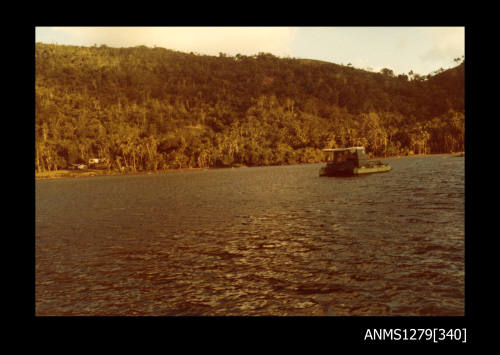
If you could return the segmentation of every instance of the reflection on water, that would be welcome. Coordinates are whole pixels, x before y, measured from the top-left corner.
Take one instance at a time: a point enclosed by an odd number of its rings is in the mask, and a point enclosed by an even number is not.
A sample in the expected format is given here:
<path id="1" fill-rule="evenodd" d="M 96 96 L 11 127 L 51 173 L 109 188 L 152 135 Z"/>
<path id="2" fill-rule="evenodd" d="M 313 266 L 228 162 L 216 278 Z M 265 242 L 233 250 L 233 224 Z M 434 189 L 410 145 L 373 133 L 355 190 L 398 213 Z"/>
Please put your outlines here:
<path id="1" fill-rule="evenodd" d="M 444 156 L 383 159 L 393 166 L 392 172 L 353 178 L 330 178 L 317 176 L 321 164 L 214 170 L 179 173 L 36 181 L 36 315 L 464 315 L 464 158 Z"/>

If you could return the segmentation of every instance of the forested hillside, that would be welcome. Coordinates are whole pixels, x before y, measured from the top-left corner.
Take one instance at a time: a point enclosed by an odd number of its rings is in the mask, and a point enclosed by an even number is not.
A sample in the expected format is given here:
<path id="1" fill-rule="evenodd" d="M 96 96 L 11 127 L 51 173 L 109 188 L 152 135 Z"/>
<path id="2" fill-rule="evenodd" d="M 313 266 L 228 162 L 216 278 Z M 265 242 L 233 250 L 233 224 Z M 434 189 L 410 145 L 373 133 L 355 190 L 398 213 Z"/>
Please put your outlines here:
<path id="1" fill-rule="evenodd" d="M 464 150 L 464 62 L 454 68 L 425 76 L 416 74 L 395 76 L 389 68 L 376 73 L 326 62 L 277 57 L 264 53 L 254 56 L 228 56 L 222 53 L 218 57 L 183 53 L 160 48 L 136 47 L 132 48 L 80 47 L 37 43 L 35 47 L 36 76 L 35 81 L 36 140 L 35 165 L 37 171 L 62 169 L 72 163 L 87 162 L 89 158 L 106 158 L 106 168 L 121 171 L 138 171 L 193 167 L 285 164 L 321 161 L 323 148 L 364 145 L 369 153 L 377 156 L 419 153 L 440 153 Z"/>

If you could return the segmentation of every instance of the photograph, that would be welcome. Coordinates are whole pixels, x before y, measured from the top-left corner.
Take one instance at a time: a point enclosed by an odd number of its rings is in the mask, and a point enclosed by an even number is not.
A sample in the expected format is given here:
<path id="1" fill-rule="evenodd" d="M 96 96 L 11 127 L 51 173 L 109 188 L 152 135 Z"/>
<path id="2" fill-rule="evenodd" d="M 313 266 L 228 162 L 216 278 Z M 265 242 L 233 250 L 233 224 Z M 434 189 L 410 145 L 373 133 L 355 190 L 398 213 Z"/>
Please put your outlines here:
<path id="1" fill-rule="evenodd" d="M 465 288 L 465 26 L 149 26 L 53 26 L 34 26 L 34 211 L 34 317 L 236 317 L 323 318 L 350 317 L 465 317 Z M 449 331 L 420 329 L 420 339 L 465 341 L 465 327 Z M 363 330 L 361 340 L 385 337 L 410 338 L 411 330 Z"/>

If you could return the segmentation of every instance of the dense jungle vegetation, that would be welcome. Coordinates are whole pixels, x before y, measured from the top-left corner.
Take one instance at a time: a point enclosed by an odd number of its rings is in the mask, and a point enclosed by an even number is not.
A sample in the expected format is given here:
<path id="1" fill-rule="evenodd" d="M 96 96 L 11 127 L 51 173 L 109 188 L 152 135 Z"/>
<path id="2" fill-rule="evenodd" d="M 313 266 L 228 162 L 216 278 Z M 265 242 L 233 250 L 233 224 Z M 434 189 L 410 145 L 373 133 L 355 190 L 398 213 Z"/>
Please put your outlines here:
<path id="1" fill-rule="evenodd" d="M 455 152 L 464 150 L 464 59 L 456 58 L 457 66 L 448 70 L 440 70 L 425 76 L 412 73 L 397 76 L 388 68 L 378 73 L 326 62 L 276 57 L 265 52 L 252 56 L 235 55 L 209 56 L 141 46 L 132 48 L 84 47 L 35 43 L 35 169 L 40 172 L 67 168 L 71 163 L 88 162 L 89 158 L 105 158 L 105 168 L 121 171 L 139 171 L 194 167 L 289 164 L 322 161 L 322 148 L 364 145 L 373 156 Z"/>

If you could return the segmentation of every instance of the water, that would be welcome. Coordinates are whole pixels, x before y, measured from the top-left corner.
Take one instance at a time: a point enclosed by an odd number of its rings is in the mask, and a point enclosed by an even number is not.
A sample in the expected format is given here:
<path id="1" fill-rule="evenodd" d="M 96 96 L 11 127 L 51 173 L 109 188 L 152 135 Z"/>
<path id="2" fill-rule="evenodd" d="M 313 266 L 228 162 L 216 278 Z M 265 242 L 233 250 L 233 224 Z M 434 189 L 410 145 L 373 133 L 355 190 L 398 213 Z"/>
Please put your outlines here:
<path id="1" fill-rule="evenodd" d="M 440 156 L 382 159 L 394 168 L 391 172 L 352 178 L 318 177 L 321 164 L 213 170 L 144 175 L 97 177 L 36 181 L 36 315 L 43 315 L 342 315 L 464 315 L 464 157 Z"/>

